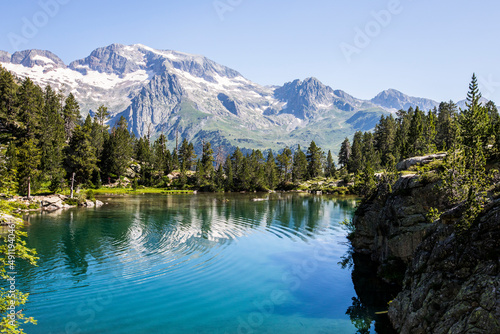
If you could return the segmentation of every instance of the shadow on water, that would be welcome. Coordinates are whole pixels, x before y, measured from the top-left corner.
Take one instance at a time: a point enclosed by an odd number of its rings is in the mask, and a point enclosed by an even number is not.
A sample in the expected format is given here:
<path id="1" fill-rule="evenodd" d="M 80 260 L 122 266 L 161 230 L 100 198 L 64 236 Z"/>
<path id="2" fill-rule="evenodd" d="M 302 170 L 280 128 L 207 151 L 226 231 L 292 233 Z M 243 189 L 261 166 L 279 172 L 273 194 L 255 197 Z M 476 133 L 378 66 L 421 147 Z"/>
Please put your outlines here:
<path id="1" fill-rule="evenodd" d="M 395 334 L 397 333 L 393 328 L 387 315 L 388 303 L 395 298 L 401 288 L 394 284 L 388 284 L 374 274 L 377 270 L 376 265 L 372 262 L 368 256 L 354 253 L 351 248 L 339 264 L 345 269 L 352 269 L 352 280 L 357 296 L 352 297 L 352 305 L 347 308 L 346 313 L 357 330 L 358 334 L 369 334 L 373 323 L 376 334 Z"/>

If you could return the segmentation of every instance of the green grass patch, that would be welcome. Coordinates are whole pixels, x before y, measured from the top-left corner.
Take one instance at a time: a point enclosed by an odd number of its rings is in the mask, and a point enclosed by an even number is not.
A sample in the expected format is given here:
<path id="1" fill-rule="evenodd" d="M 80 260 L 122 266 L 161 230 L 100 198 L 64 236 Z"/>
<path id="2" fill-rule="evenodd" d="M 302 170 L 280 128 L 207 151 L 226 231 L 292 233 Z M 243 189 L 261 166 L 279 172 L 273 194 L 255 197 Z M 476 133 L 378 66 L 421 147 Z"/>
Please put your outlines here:
<path id="1" fill-rule="evenodd" d="M 138 188 L 136 191 L 131 188 L 106 188 L 104 187 L 99 189 L 93 189 L 94 195 L 104 194 L 117 195 L 121 195 L 126 194 L 130 195 L 139 194 L 170 194 L 193 193 L 193 190 L 172 190 L 160 188 Z"/>

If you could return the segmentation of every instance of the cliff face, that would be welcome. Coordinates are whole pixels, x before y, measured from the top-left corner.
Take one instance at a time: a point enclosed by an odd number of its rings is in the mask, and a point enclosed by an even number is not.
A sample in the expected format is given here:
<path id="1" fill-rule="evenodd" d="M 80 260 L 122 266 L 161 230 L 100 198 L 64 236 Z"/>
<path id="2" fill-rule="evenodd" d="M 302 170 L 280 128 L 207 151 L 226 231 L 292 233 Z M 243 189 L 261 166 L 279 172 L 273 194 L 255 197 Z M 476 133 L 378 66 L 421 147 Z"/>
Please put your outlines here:
<path id="1" fill-rule="evenodd" d="M 468 232 L 456 234 L 453 226 L 438 224 L 428 231 L 429 235 L 416 250 L 414 258 L 405 275 L 403 290 L 390 305 L 389 316 L 395 328 L 401 333 L 500 333 L 500 201 L 497 200 L 493 207 L 487 210 L 480 219 L 480 223 L 474 226 Z"/>
<path id="2" fill-rule="evenodd" d="M 500 333 L 500 200 L 491 203 L 484 211 L 478 223 L 465 233 L 457 234 L 453 224 L 461 215 L 457 210 L 450 211 L 439 221 L 429 222 L 426 216 L 432 206 L 445 212 L 444 200 L 435 187 L 435 183 L 423 181 L 416 175 L 408 175 L 400 178 L 393 187 L 392 194 L 378 194 L 374 197 L 364 201 L 357 211 L 353 220 L 356 230 L 350 239 L 355 253 L 369 255 L 376 265 L 378 274 L 388 280 L 398 281 L 402 286 L 402 290 L 389 306 L 389 317 L 398 333 Z M 399 275 L 394 274 L 399 269 Z"/>
<path id="3" fill-rule="evenodd" d="M 433 224 L 428 222 L 426 216 L 431 207 L 442 207 L 442 201 L 435 188 L 435 184 L 421 181 L 417 175 L 407 175 L 402 177 L 394 184 L 392 193 L 384 195 L 378 195 L 362 204 L 358 209 L 354 218 L 354 223 L 356 231 L 351 240 L 355 253 L 369 254 L 374 262 L 382 264 L 392 259 L 398 259 L 406 263 L 410 262 L 416 249 L 427 233 L 427 228 Z"/>

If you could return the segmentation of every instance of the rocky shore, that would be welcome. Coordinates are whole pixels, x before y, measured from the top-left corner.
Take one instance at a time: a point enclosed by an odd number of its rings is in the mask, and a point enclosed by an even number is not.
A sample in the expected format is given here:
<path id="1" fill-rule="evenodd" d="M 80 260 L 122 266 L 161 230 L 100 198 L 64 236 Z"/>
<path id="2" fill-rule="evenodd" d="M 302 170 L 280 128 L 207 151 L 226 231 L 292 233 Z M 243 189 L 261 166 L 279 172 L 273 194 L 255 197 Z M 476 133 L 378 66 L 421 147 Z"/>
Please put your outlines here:
<path id="1" fill-rule="evenodd" d="M 389 305 L 389 318 L 398 333 L 454 333 L 500 333 L 500 200 L 493 201 L 484 211 L 477 224 L 465 233 L 457 233 L 453 224 L 460 216 L 460 211 L 446 206 L 432 179 L 416 175 L 404 175 L 398 180 L 390 193 L 378 194 L 367 200 L 359 207 L 353 220 L 355 230 L 350 239 L 355 253 L 369 256 L 374 263 L 374 271 L 385 280 L 401 286 L 401 291 Z M 431 208 L 436 208 L 445 213 L 440 220 L 432 221 L 428 215 Z"/>
<path id="2" fill-rule="evenodd" d="M 20 211 L 54 211 L 78 206 L 91 208 L 94 207 L 101 207 L 104 203 L 99 200 L 91 200 L 87 199 L 79 203 L 74 200 L 74 204 L 67 200 L 71 198 L 65 195 L 55 194 L 56 195 L 38 196 L 31 196 L 30 200 L 25 197 L 20 197 L 16 196 L 8 200 L 10 201 L 14 201 L 21 204 L 23 204 L 29 209 L 20 209 Z M 36 208 L 30 209 L 30 206 L 33 207 L 33 204 L 38 204 Z M 67 204 L 69 202 L 72 204 Z"/>

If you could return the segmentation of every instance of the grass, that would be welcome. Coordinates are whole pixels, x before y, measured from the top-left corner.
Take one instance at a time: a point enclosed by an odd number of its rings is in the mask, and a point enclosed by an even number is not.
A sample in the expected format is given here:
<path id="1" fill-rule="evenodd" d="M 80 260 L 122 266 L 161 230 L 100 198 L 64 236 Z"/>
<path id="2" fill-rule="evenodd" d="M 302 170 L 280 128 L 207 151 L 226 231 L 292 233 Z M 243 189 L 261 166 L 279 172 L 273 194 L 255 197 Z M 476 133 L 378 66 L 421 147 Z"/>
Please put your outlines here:
<path id="1" fill-rule="evenodd" d="M 147 187 L 143 188 L 138 188 L 136 191 L 131 188 L 107 188 L 103 187 L 98 189 L 92 189 L 94 194 L 97 195 L 101 194 L 122 195 L 126 194 L 130 195 L 139 194 L 171 194 L 190 193 L 194 192 L 191 190 L 171 190 L 160 188 L 151 188 Z M 84 192 L 87 190 L 80 190 Z"/>

